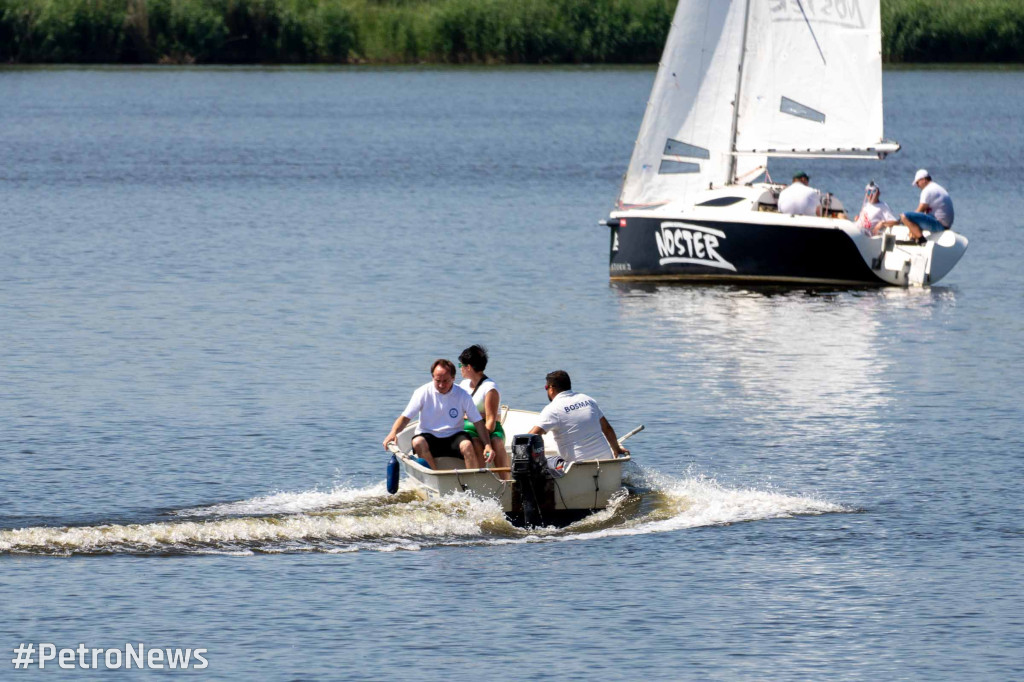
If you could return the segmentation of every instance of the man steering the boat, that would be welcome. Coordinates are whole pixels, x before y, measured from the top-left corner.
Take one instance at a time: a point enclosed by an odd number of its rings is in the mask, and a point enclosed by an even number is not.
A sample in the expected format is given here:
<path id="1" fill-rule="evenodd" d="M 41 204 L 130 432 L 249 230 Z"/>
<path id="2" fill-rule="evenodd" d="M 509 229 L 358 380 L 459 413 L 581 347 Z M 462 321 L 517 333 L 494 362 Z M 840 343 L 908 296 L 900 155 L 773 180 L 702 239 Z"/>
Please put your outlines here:
<path id="1" fill-rule="evenodd" d="M 476 454 L 469 436 L 463 430 L 463 413 L 472 421 L 484 444 L 483 457 L 485 461 L 493 456 L 489 431 L 470 394 L 459 386 L 454 385 L 455 365 L 447 359 L 437 359 L 431 366 L 432 381 L 416 389 L 404 411 L 396 420 L 390 432 L 383 442 L 385 450 L 393 442 L 397 442 L 397 435 L 418 415 L 420 419 L 411 445 L 416 455 L 425 459 L 432 470 L 437 468 L 434 458 L 443 456 L 461 458 L 465 460 L 467 468 L 481 468 L 485 465 Z"/>
<path id="2" fill-rule="evenodd" d="M 559 454 L 568 463 L 574 461 L 607 458 L 610 452 L 614 457 L 628 455 L 629 451 L 621 446 L 614 430 L 594 400 L 586 394 L 571 391 L 571 378 L 565 371 L 557 370 L 546 375 L 545 388 L 550 403 L 541 411 L 538 425 L 531 429 L 529 433 L 542 435 L 549 431 L 554 436 Z"/>
<path id="3" fill-rule="evenodd" d="M 809 186 L 809 176 L 804 172 L 799 172 L 794 175 L 792 184 L 783 189 L 780 193 L 777 202 L 777 208 L 780 213 L 796 215 L 822 216 L 821 195 L 820 191 Z"/>

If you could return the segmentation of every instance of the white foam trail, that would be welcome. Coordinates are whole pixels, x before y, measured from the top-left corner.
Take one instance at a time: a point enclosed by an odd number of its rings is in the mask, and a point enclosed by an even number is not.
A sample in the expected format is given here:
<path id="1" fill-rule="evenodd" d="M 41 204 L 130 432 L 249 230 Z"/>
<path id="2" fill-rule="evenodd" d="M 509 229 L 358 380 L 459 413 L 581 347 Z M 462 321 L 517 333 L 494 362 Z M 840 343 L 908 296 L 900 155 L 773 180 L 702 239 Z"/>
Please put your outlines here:
<path id="1" fill-rule="evenodd" d="M 682 479 L 675 479 L 656 472 L 640 469 L 639 479 L 649 482 L 650 486 L 663 500 L 654 512 L 640 518 L 629 520 L 621 525 L 558 538 L 558 540 L 583 540 L 621 536 L 632 536 L 707 526 L 807 515 L 850 512 L 854 509 L 814 498 L 762 491 L 752 488 L 735 489 L 724 487 L 714 480 L 700 476 Z"/>
<path id="2" fill-rule="evenodd" d="M 340 486 L 328 491 L 315 490 L 296 492 L 280 492 L 247 500 L 217 504 L 174 511 L 172 515 L 182 517 L 211 516 L 226 516 L 282 514 L 292 514 L 330 509 L 371 502 L 376 498 L 387 497 L 384 481 L 380 483 L 366 488 L 349 488 Z"/>
<path id="3" fill-rule="evenodd" d="M 246 517 L 201 521 L 182 521 L 139 524 L 74 527 L 39 527 L 0 531 L 0 552 L 45 553 L 59 554 L 116 552 L 120 553 L 201 552 L 235 553 L 256 550 L 264 552 L 296 551 L 319 549 L 319 543 L 328 543 L 332 549 L 375 549 L 382 551 L 418 549 L 424 544 L 437 545 L 441 540 L 480 535 L 482 522 L 506 523 L 498 503 L 464 496 L 457 499 L 426 502 L 414 502 L 377 509 L 372 515 L 356 515 L 335 511 L 299 514 L 281 517 Z"/>
<path id="4" fill-rule="evenodd" d="M 452 545 L 488 545 L 579 540 L 676 531 L 691 528 L 803 515 L 854 511 L 848 508 L 815 498 L 754 489 L 730 489 L 704 477 L 673 478 L 639 468 L 631 477 L 631 484 L 645 491 L 640 496 L 623 494 L 614 497 L 611 506 L 567 528 L 515 529 L 505 519 L 496 501 L 458 495 L 424 502 L 408 491 L 392 497 L 386 494 L 381 483 L 361 489 L 339 487 L 329 491 L 283 492 L 236 502 L 182 510 L 174 515 L 183 519 L 159 523 L 69 527 L 38 527 L 0 531 L 0 553 L 76 554 L 81 553 L 211 553 L 239 555 L 304 551 L 340 552 L 417 550 L 424 547 Z"/>
<path id="5" fill-rule="evenodd" d="M 622 526 L 569 536 L 559 539 L 579 539 L 666 532 L 699 527 L 722 525 L 751 521 L 830 513 L 850 512 L 854 509 L 811 497 L 790 495 L 753 489 L 727 489 L 712 480 L 701 478 L 679 480 L 664 479 L 659 493 L 665 497 L 663 509 L 640 520 L 635 524 L 628 522 Z"/>
<path id="6" fill-rule="evenodd" d="M 601 538 L 650 534 L 751 521 L 809 515 L 850 512 L 854 509 L 815 498 L 753 489 L 730 489 L 702 476 L 678 479 L 638 468 L 639 472 L 632 480 L 633 485 L 644 484 L 659 498 L 652 511 L 642 516 L 622 519 L 613 527 L 600 527 L 616 516 L 628 500 L 624 498 L 614 499 L 608 508 L 564 529 L 545 528 L 531 530 L 527 537 L 495 540 L 495 544 L 550 541 L 577 541 Z"/>

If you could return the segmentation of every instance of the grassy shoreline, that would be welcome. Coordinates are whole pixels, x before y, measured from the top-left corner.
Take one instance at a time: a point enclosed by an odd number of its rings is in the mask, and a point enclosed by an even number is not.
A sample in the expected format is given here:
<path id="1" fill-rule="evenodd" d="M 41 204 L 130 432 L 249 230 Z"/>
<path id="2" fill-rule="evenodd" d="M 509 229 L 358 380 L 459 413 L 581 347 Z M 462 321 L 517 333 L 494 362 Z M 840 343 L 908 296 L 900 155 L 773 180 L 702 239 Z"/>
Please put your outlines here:
<path id="1" fill-rule="evenodd" d="M 67 63 L 92 64 L 359 64 L 577 64 L 642 64 L 658 62 L 676 0 L 0 0 L 0 62 L 27 64 Z M 883 55 L 887 63 L 1024 63 L 1024 3 L 1020 0 L 882 0 Z"/>

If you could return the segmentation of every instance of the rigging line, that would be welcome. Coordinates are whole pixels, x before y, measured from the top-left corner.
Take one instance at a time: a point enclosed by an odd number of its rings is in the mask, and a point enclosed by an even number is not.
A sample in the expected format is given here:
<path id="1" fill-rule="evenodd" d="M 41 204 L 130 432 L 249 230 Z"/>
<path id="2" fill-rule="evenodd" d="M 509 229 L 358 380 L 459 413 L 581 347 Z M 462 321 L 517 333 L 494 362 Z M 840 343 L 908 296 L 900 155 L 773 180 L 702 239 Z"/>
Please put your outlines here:
<path id="1" fill-rule="evenodd" d="M 801 0 L 796 0 L 797 6 L 798 6 L 811 34 L 815 44 L 823 61 L 823 65 L 828 66 L 822 50 L 809 19 L 803 7 Z"/>

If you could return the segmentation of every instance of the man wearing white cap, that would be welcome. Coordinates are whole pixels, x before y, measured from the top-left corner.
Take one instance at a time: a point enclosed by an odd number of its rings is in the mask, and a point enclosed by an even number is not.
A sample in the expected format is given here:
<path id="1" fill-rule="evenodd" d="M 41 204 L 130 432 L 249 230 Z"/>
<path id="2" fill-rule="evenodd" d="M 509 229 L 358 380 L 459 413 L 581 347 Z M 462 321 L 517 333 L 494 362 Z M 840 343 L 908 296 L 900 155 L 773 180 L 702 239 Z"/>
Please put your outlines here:
<path id="1" fill-rule="evenodd" d="M 921 189 L 920 202 L 916 211 L 904 213 L 901 217 L 902 223 L 908 227 L 913 238 L 918 240 L 922 239 L 922 228 L 934 233 L 951 228 L 954 220 L 954 211 L 952 201 L 949 194 L 944 188 L 933 181 L 928 171 L 923 168 L 916 172 L 913 185 Z"/>

